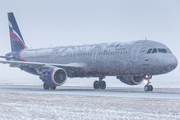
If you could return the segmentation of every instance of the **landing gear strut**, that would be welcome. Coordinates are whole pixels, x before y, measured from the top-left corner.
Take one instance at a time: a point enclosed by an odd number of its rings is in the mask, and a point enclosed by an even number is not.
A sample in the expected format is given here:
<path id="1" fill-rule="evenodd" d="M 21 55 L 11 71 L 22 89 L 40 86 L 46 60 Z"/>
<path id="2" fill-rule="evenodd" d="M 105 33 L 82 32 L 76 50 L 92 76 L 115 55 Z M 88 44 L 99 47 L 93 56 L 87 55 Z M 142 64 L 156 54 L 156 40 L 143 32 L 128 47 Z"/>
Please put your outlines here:
<path id="1" fill-rule="evenodd" d="M 153 86 L 148 84 L 152 83 L 149 81 L 152 77 L 152 75 L 145 75 L 144 80 L 145 78 L 146 85 L 144 86 L 144 90 L 147 91 L 153 91 Z"/>
<path id="2" fill-rule="evenodd" d="M 94 89 L 105 89 L 106 87 L 106 82 L 101 79 L 106 78 L 104 77 L 99 77 L 99 81 L 95 81 L 93 85 Z"/>
<path id="3" fill-rule="evenodd" d="M 50 86 L 44 83 L 43 86 L 44 90 L 49 90 L 49 88 L 53 90 L 57 89 L 56 88 L 56 86 Z"/>

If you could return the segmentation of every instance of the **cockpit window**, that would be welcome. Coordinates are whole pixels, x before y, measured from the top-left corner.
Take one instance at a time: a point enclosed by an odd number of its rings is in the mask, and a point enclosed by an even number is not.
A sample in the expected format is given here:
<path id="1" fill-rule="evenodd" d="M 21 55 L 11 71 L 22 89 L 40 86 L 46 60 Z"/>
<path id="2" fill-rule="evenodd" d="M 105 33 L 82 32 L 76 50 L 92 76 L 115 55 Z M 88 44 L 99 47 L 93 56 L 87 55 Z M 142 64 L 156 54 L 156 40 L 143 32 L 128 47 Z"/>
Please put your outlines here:
<path id="1" fill-rule="evenodd" d="M 171 49 L 166 49 L 167 51 L 167 53 L 173 53 L 169 50 Z"/>
<path id="2" fill-rule="evenodd" d="M 157 49 L 155 47 L 152 52 L 153 53 L 157 53 Z"/>
<path id="3" fill-rule="evenodd" d="M 169 49 L 161 48 L 150 48 L 147 52 L 147 54 L 158 53 L 172 53 Z"/>
<path id="4" fill-rule="evenodd" d="M 158 48 L 158 52 L 161 53 L 167 53 L 167 50 L 166 49 L 162 49 Z"/>
<path id="5" fill-rule="evenodd" d="M 149 49 L 147 52 L 147 54 L 150 54 L 152 50 L 153 49 Z"/>

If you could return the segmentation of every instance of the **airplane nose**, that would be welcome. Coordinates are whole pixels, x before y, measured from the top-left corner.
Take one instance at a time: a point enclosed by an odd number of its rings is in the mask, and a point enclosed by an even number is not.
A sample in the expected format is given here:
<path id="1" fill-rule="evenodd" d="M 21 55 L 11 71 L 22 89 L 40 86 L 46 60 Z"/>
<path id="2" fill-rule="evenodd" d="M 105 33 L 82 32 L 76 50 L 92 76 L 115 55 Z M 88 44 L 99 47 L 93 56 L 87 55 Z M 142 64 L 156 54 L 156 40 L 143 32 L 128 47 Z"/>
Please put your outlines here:
<path id="1" fill-rule="evenodd" d="M 168 68 L 171 72 L 173 70 L 177 67 L 178 63 L 178 62 L 175 56 L 174 55 L 168 59 L 170 60 L 169 61 Z"/>
<path id="2" fill-rule="evenodd" d="M 174 55 L 175 60 L 174 61 L 174 69 L 177 67 L 178 63 L 178 61 L 176 57 Z"/>

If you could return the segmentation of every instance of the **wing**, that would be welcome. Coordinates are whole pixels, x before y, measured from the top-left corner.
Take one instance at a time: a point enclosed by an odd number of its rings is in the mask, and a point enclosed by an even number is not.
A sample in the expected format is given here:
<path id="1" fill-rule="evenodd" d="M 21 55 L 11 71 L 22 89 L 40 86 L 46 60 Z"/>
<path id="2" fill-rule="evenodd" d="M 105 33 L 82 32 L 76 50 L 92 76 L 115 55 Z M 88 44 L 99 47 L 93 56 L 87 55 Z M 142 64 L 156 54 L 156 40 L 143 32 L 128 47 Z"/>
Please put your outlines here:
<path id="1" fill-rule="evenodd" d="M 66 67 L 81 68 L 86 66 L 86 64 L 84 63 L 76 63 L 62 64 L 47 63 L 34 62 L 30 62 L 18 61 L 4 61 L 0 60 L 0 63 L 7 64 L 9 64 L 14 67 L 26 66 L 37 67 L 53 67 L 51 66 L 60 67 Z"/>
<path id="2" fill-rule="evenodd" d="M 62 68 L 66 70 L 66 72 L 71 72 L 79 70 L 79 69 L 84 67 L 87 65 L 84 63 L 76 63 L 62 64 L 46 63 L 35 62 L 31 62 L 17 61 L 4 61 L 0 60 L 0 63 L 7 64 L 9 64 L 11 68 L 12 67 L 17 67 L 22 68 L 24 66 L 28 66 L 35 69 L 38 74 L 40 74 L 44 71 L 43 70 L 54 67 L 58 67 Z"/>

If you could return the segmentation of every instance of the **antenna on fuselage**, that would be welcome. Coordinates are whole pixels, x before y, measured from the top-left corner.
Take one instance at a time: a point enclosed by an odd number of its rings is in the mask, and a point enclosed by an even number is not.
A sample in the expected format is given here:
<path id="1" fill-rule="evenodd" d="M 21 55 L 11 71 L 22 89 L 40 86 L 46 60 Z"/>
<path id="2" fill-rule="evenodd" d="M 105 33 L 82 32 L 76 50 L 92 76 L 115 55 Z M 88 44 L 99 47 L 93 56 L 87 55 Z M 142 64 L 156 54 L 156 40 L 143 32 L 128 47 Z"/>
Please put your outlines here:
<path id="1" fill-rule="evenodd" d="M 147 40 L 146 36 L 145 35 L 145 40 Z"/>

